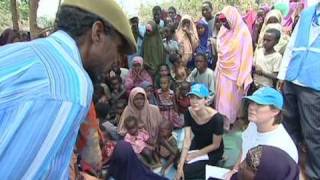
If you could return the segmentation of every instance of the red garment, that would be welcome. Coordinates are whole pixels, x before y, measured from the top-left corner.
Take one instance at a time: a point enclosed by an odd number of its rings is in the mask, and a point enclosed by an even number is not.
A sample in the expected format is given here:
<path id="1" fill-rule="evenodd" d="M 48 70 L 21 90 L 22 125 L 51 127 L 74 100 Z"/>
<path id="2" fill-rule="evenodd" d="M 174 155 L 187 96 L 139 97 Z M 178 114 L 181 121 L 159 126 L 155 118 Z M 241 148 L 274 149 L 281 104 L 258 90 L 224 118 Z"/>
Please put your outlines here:
<path id="1" fill-rule="evenodd" d="M 112 141 L 108 142 L 107 142 L 102 149 L 102 153 L 103 163 L 104 164 L 108 163 L 116 145 L 116 142 Z"/>
<path id="2" fill-rule="evenodd" d="M 177 106 L 178 104 L 178 109 L 179 113 L 183 114 L 187 111 L 189 106 L 190 106 L 190 101 L 188 97 L 186 96 L 184 97 L 180 97 L 176 98 Z"/>

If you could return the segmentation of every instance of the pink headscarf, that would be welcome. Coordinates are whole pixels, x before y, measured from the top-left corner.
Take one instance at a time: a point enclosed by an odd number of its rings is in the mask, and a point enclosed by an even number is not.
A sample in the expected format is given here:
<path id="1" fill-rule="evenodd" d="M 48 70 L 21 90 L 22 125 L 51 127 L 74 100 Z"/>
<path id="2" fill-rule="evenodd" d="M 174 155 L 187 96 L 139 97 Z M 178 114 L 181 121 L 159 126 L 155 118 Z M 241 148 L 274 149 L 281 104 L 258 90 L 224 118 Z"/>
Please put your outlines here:
<path id="1" fill-rule="evenodd" d="M 282 24 L 284 27 L 285 32 L 289 32 L 292 31 L 292 27 L 294 20 L 295 16 L 299 15 L 301 11 L 302 11 L 305 6 L 304 2 L 290 2 L 289 8 L 289 12 L 287 16 L 284 19 L 282 23 Z"/>
<path id="2" fill-rule="evenodd" d="M 144 68 L 143 70 L 143 58 L 139 56 L 135 56 L 133 59 L 132 65 L 133 64 L 137 64 L 141 65 L 141 70 L 138 72 L 137 72 L 132 69 L 131 68 L 126 79 L 125 83 L 125 87 L 128 94 L 130 93 L 131 89 L 140 85 L 143 81 L 147 81 L 153 84 L 153 83 L 152 79 L 148 73 Z"/>
<path id="3" fill-rule="evenodd" d="M 230 30 L 222 26 L 218 34 L 218 60 L 217 67 L 221 73 L 222 73 L 230 79 L 236 81 L 238 87 L 244 86 L 245 91 L 247 89 L 252 81 L 251 72 L 253 61 L 253 53 L 252 40 L 251 35 L 247 27 L 238 11 L 235 7 L 230 6 L 226 6 L 221 12 L 226 17 L 228 22 L 230 26 Z"/>
<path id="4" fill-rule="evenodd" d="M 253 27 L 254 24 L 256 19 L 257 13 L 255 10 L 249 10 L 244 18 L 245 21 L 247 25 L 250 32 L 251 33 L 252 33 Z"/>

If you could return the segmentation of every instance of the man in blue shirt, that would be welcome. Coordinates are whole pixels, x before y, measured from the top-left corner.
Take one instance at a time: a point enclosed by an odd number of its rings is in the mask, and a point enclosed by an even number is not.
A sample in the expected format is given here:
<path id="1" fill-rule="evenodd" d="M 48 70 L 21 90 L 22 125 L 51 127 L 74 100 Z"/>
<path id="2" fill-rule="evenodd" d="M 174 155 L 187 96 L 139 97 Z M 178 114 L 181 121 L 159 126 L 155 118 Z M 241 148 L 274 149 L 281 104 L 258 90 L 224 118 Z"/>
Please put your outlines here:
<path id="1" fill-rule="evenodd" d="M 101 73 L 105 68 L 109 68 L 119 53 L 131 53 L 135 51 L 135 41 L 130 29 L 129 23 L 121 9 L 114 0 L 98 0 L 94 2 L 85 0 L 65 0 L 57 14 L 55 25 L 55 32 L 49 37 L 28 42 L 11 44 L 0 48 L 0 167 L 0 178 L 5 179 L 67 179 L 69 174 L 68 167 L 80 125 L 86 116 L 90 105 L 93 91 L 92 84 L 90 77 L 94 80 L 95 75 Z"/>
<path id="2" fill-rule="evenodd" d="M 288 113 L 284 113 L 283 118 L 283 122 L 287 130 L 299 148 L 303 142 L 306 146 L 307 154 L 306 173 L 309 179 L 320 179 L 320 97 L 320 30 L 320 3 L 317 4 L 306 9 L 301 13 L 299 22 L 297 24 L 292 34 L 290 42 L 289 42 L 281 63 L 278 79 L 284 80 L 283 92 L 285 99 L 285 105 L 284 109 Z"/>

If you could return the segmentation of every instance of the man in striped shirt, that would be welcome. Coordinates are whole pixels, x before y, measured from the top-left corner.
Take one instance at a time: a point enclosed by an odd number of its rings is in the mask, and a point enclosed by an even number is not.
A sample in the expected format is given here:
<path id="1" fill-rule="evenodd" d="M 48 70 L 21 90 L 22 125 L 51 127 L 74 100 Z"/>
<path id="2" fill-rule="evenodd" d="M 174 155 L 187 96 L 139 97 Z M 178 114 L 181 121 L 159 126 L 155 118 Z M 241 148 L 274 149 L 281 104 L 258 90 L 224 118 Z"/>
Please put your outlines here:
<path id="1" fill-rule="evenodd" d="M 1 179 L 67 179 L 69 174 L 68 167 L 80 125 L 86 116 L 90 105 L 93 91 L 92 84 L 90 77 L 94 77 L 94 74 L 99 73 L 110 66 L 118 53 L 134 53 L 136 44 L 125 15 L 114 0 L 65 0 L 57 15 L 55 26 L 57 30 L 47 38 L 35 40 L 30 42 L 11 44 L 0 48 L 0 172 Z M 121 52 L 118 50 L 126 50 Z"/>

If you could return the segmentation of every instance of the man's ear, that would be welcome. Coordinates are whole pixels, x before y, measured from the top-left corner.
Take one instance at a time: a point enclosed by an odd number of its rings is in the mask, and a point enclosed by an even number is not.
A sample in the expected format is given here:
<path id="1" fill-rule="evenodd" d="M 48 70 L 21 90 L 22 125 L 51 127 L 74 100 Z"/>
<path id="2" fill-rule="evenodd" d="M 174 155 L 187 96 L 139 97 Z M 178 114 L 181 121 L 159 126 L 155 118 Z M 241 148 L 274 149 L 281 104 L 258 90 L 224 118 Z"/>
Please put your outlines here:
<path id="1" fill-rule="evenodd" d="M 103 36 L 104 34 L 105 36 L 105 31 L 104 27 L 105 28 L 103 23 L 101 21 L 97 21 L 92 25 L 92 29 L 91 38 L 93 43 L 95 43 L 100 42 Z"/>

